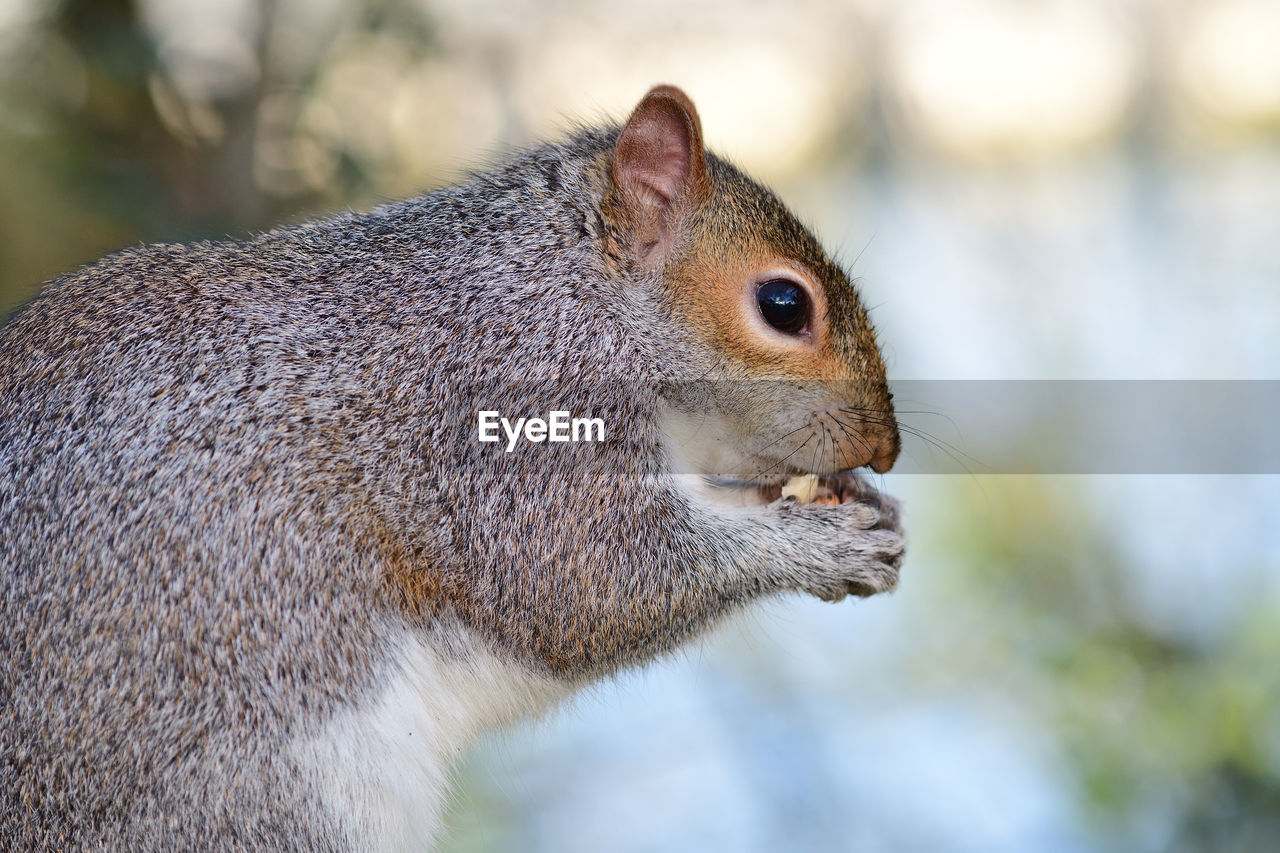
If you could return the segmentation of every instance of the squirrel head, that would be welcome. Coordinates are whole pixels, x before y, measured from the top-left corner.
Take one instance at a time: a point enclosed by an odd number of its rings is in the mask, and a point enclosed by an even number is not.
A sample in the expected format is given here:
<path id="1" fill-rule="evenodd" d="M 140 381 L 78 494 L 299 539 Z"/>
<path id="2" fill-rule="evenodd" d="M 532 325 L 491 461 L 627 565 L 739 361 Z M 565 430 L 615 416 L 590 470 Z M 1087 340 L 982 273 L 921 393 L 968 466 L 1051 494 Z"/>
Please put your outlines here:
<path id="1" fill-rule="evenodd" d="M 847 273 L 829 258 L 812 234 L 768 191 L 726 162 L 705 152 L 700 121 L 691 99 L 676 87 L 656 86 L 641 101 L 619 133 L 612 154 L 604 212 L 611 225 L 615 253 L 628 261 L 635 275 L 659 280 L 664 311 L 690 335 L 694 362 L 683 372 L 700 380 L 671 395 L 671 422 L 664 426 L 687 465 L 698 473 L 770 484 L 796 473 L 824 474 L 865 466 L 884 473 L 897 459 L 900 442 L 883 363 L 869 317 Z"/>

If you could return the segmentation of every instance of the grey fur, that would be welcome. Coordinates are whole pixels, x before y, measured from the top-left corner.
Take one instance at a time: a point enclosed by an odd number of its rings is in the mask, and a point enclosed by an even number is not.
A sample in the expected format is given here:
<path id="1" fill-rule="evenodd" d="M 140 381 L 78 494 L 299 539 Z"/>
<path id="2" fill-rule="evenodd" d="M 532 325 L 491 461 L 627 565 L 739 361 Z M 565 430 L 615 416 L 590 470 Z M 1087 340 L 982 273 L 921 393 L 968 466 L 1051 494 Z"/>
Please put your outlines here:
<path id="1" fill-rule="evenodd" d="M 703 506 L 674 485 L 657 415 L 667 381 L 719 374 L 724 359 L 693 337 L 666 305 L 661 276 L 637 272 L 613 249 L 603 208 L 615 129 L 600 129 L 537 149 L 457 187 L 357 215 L 273 231 L 244 242 L 130 248 L 55 281 L 0 331 L 0 843 L 3 849 L 347 850 L 351 843 L 301 782 L 284 746 L 294 737 L 377 691 L 390 625 L 408 625 L 447 648 L 452 624 L 463 623 L 503 656 L 576 685 L 669 651 L 736 605 L 793 588 L 828 597 L 892 588 L 902 548 L 892 503 L 868 492 L 862 502 L 824 508 L 779 502 L 732 517 Z M 526 414 L 550 401 L 618 427 L 605 445 L 520 446 L 511 455 L 474 441 L 476 407 Z M 719 160 L 711 172 L 772 212 L 777 201 Z M 728 408 L 786 405 L 774 393 L 720 400 Z"/>

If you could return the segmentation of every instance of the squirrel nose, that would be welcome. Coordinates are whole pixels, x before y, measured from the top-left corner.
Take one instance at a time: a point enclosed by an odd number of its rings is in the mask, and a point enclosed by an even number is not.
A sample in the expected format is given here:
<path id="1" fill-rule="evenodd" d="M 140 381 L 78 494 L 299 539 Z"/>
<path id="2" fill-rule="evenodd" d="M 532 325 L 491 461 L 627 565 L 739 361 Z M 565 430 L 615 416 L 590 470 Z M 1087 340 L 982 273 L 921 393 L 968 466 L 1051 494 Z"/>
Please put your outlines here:
<path id="1" fill-rule="evenodd" d="M 886 473 L 893 467 L 899 454 L 901 446 L 900 436 L 896 426 L 885 426 L 879 428 L 880 437 L 878 442 L 875 446 L 875 452 L 869 463 L 872 469 L 877 473 Z"/>
<path id="2" fill-rule="evenodd" d="M 843 466 L 849 469 L 868 466 L 878 473 L 886 473 L 892 468 L 899 454 L 901 446 L 900 436 L 895 424 L 861 422 L 854 433 L 849 437 Z"/>

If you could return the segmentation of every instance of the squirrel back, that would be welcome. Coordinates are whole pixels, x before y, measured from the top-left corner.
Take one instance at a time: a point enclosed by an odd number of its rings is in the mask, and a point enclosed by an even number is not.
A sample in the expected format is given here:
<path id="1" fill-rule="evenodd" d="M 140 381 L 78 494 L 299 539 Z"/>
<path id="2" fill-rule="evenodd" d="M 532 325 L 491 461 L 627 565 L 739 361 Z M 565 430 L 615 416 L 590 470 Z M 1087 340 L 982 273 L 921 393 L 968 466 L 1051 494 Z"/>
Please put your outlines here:
<path id="1" fill-rule="evenodd" d="M 0 843 L 38 849 L 419 849 L 435 831 L 449 763 L 478 733 L 549 705 L 588 681 L 671 650 L 730 610 L 758 596 L 798 589 L 829 599 L 893 588 L 902 551 L 895 506 L 847 469 L 890 466 L 898 449 L 891 404 L 871 324 L 848 279 L 773 195 L 703 148 L 696 110 L 680 90 L 658 86 L 621 128 L 589 129 L 426 197 L 231 242 L 129 248 L 56 281 L 0 330 L 0 775 Z M 604 442 L 479 442 L 476 413 L 543 414 L 554 409 L 592 415 L 607 426 Z M 779 497 L 782 481 L 795 474 L 821 476 L 829 505 Z"/>

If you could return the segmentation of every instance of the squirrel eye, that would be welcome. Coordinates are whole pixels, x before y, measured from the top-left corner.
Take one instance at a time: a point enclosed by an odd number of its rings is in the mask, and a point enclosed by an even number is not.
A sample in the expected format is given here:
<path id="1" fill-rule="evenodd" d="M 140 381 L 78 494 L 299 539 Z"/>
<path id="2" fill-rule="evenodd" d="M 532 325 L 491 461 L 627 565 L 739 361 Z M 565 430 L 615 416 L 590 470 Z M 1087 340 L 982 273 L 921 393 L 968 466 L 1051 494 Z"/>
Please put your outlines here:
<path id="1" fill-rule="evenodd" d="M 761 314 L 769 325 L 781 332 L 792 335 L 799 335 L 805 328 L 809 319 L 809 300 L 806 291 L 798 283 L 785 279 L 776 279 L 765 282 L 757 290 L 757 303 Z"/>

